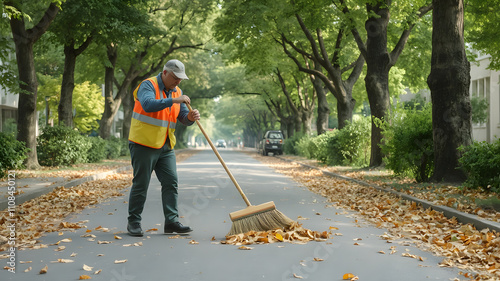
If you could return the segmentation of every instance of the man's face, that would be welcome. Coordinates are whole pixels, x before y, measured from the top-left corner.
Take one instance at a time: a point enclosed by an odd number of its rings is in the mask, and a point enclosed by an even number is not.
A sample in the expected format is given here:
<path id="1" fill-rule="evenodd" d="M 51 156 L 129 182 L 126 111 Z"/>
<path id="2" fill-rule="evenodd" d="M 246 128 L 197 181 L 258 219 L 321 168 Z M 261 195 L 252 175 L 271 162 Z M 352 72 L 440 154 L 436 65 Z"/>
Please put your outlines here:
<path id="1" fill-rule="evenodd" d="M 167 89 L 171 90 L 175 88 L 178 84 L 179 85 L 182 80 L 181 78 L 176 77 L 174 73 L 164 70 L 163 72 L 164 76 L 163 74 L 164 79 L 163 82 L 166 88 Z"/>

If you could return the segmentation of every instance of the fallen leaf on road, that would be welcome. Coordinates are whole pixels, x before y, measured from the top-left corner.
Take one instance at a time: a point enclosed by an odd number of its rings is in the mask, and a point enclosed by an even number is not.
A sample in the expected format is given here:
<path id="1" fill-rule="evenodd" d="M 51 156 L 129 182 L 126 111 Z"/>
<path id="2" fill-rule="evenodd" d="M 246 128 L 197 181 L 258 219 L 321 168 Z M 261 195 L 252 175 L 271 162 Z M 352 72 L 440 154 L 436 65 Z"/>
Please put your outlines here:
<path id="1" fill-rule="evenodd" d="M 92 279 L 90 276 L 86 275 L 81 275 L 79 278 L 79 280 L 88 280 Z"/>
<path id="2" fill-rule="evenodd" d="M 24 272 L 28 272 L 32 270 L 32 267 L 28 267 L 25 271 L 24 269 Z"/>
<path id="3" fill-rule="evenodd" d="M 298 275 L 294 273 L 293 272 L 293 277 L 299 279 L 303 279 L 303 277 Z"/>
<path id="4" fill-rule="evenodd" d="M 276 233 L 275 235 L 276 239 L 277 239 L 282 242 L 284 240 L 282 235 L 280 233 Z"/>
<path id="5" fill-rule="evenodd" d="M 141 242 L 135 242 L 137 243 L 130 244 L 126 244 L 122 245 L 125 247 L 136 246 L 143 246 L 143 243 Z"/>
<path id="6" fill-rule="evenodd" d="M 107 244 L 114 243 L 112 241 L 98 241 L 98 244 Z"/>
<path id="7" fill-rule="evenodd" d="M 158 229 L 156 228 L 153 228 L 146 230 L 146 232 L 158 231 Z"/>
<path id="8" fill-rule="evenodd" d="M 192 240 L 188 242 L 190 243 L 188 244 L 198 244 L 200 243 L 194 240 Z"/>
<path id="9" fill-rule="evenodd" d="M 114 238 L 118 240 L 121 240 L 122 238 L 122 237 L 115 235 Z"/>
<path id="10" fill-rule="evenodd" d="M 99 230 L 105 232 L 109 232 L 109 229 L 101 226 L 99 226 L 95 228 L 95 230 Z"/>
<path id="11" fill-rule="evenodd" d="M 96 271 L 95 270 L 94 275 L 100 274 L 98 273 L 102 272 L 102 269 L 100 269 Z"/>
<path id="12" fill-rule="evenodd" d="M 93 269 L 94 268 L 89 266 L 85 264 L 83 266 L 83 270 L 88 271 L 92 271 Z"/>
<path id="13" fill-rule="evenodd" d="M 124 263 L 128 261 L 127 259 L 123 260 L 115 260 L 114 263 L 117 264 Z"/>
<path id="14" fill-rule="evenodd" d="M 254 247 L 241 246 L 239 247 L 238 248 L 238 249 L 243 250 L 252 250 L 253 248 Z"/>
<path id="15" fill-rule="evenodd" d="M 48 269 L 48 268 L 47 264 L 45 267 L 40 270 L 39 274 L 43 274 L 47 273 Z"/>
<path id="16" fill-rule="evenodd" d="M 424 259 L 420 256 L 415 255 L 413 254 L 407 253 L 403 253 L 402 256 L 404 257 L 408 257 L 420 260 L 420 261 L 424 261 Z"/>
<path id="17" fill-rule="evenodd" d="M 324 259 L 318 258 L 315 257 L 313 260 L 314 261 L 324 261 Z"/>
<path id="18" fill-rule="evenodd" d="M 70 263 L 74 262 L 74 260 L 68 259 L 59 259 L 56 261 L 51 261 L 51 263 Z"/>

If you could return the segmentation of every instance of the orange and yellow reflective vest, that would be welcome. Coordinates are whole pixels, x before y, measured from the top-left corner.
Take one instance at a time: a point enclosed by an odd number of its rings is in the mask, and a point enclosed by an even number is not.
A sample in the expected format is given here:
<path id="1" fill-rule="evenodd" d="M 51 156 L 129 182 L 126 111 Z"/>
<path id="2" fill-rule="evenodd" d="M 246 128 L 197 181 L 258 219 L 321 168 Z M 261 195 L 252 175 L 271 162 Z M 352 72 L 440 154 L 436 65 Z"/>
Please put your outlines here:
<path id="1" fill-rule="evenodd" d="M 173 103 L 172 106 L 156 112 L 145 112 L 137 97 L 139 86 L 133 92 L 135 104 L 133 111 L 129 136 L 129 140 L 135 143 L 157 149 L 162 148 L 167 139 L 167 135 L 170 142 L 170 147 L 173 149 L 176 143 L 176 139 L 174 134 L 178 116 L 180 111 L 180 103 Z M 152 77 L 147 79 L 145 79 L 152 83 L 155 89 L 156 94 L 155 98 L 158 99 L 166 98 L 165 93 L 159 89 L 157 77 Z M 181 91 L 179 87 L 176 87 L 176 92 L 172 91 L 172 98 L 176 98 L 181 95 Z"/>

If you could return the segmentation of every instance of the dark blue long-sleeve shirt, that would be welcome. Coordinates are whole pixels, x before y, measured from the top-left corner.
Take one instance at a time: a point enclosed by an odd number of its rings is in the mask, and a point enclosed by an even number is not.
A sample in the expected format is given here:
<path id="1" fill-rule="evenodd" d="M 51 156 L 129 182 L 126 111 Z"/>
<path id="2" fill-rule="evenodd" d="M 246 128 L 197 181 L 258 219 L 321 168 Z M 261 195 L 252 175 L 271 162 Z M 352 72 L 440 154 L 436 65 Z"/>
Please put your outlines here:
<path id="1" fill-rule="evenodd" d="M 159 73 L 156 78 L 157 78 L 159 88 L 166 96 L 166 98 L 156 99 L 156 93 L 155 89 L 153 85 L 150 81 L 143 81 L 139 88 L 137 93 L 137 97 L 144 111 L 149 112 L 154 112 L 162 110 L 173 105 L 172 97 L 171 93 L 177 90 L 167 90 L 165 87 L 161 78 L 162 73 Z M 184 124 L 188 126 L 193 124 L 194 122 L 189 120 L 187 117 L 189 112 L 189 110 L 185 104 L 181 102 L 180 107 L 180 111 L 177 120 Z M 182 89 L 181 94 L 182 96 Z"/>

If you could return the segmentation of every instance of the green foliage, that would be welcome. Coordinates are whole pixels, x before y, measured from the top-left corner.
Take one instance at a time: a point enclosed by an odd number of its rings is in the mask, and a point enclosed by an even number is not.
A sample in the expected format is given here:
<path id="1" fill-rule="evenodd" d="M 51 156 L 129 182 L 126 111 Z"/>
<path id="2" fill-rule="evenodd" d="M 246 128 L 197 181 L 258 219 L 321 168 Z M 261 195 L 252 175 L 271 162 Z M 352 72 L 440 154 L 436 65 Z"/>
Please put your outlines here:
<path id="1" fill-rule="evenodd" d="M 101 90 L 98 85 L 87 82 L 75 85 L 73 96 L 73 107 L 76 111 L 73 121 L 76 128 L 83 133 L 89 133 L 93 130 L 97 131 L 99 127 L 99 121 L 104 111 L 104 97 L 102 97 Z"/>
<path id="2" fill-rule="evenodd" d="M 394 174 L 414 178 L 419 182 L 427 181 L 433 173 L 434 166 L 433 161 L 434 157 L 433 146 L 432 115 L 432 108 L 430 104 L 425 104 L 420 110 L 416 107 L 396 108 L 390 117 L 389 122 L 381 122 L 385 138 L 385 143 L 381 145 L 383 153 L 386 155 L 385 160 L 388 169 L 394 170 Z"/>
<path id="3" fill-rule="evenodd" d="M 460 147 L 459 149 L 463 156 L 459 160 L 460 166 L 466 173 L 468 175 L 468 179 L 466 180 L 465 185 L 472 188 L 482 188 L 486 190 L 490 190 L 496 192 L 500 192 L 500 140 L 496 140 L 494 143 L 480 142 L 475 141 L 472 145 L 465 147 Z"/>
<path id="4" fill-rule="evenodd" d="M 367 165 L 369 162 L 371 127 L 370 117 L 365 117 L 347 124 L 343 129 L 338 131 L 336 140 L 333 144 L 333 149 L 331 159 L 331 164 L 338 164 L 360 166 Z"/>
<path id="5" fill-rule="evenodd" d="M 285 154 L 296 155 L 300 154 L 299 153 L 297 145 L 303 138 L 307 138 L 307 136 L 305 134 L 301 133 L 295 133 L 293 136 L 287 139 L 285 139 L 283 146 L 283 150 Z"/>
<path id="6" fill-rule="evenodd" d="M 312 138 L 307 136 L 301 135 L 295 136 L 285 141 L 285 153 L 293 152 L 304 157 L 317 160 L 328 165 L 345 165 L 362 166 L 368 164 L 370 147 L 370 117 L 365 117 L 347 124 L 343 129 L 328 131 L 321 135 Z"/>
<path id="7" fill-rule="evenodd" d="M 91 148 L 91 144 L 87 137 L 83 136 L 75 130 L 65 126 L 56 126 L 52 127 L 46 127 L 42 129 L 42 134 L 37 139 L 37 151 L 38 159 L 41 165 L 50 166 L 63 166 L 87 162 L 87 151 Z"/>
<path id="8" fill-rule="evenodd" d="M 113 136 L 106 140 L 106 147 L 105 145 L 106 151 L 106 155 L 107 159 L 114 159 L 118 158 L 121 154 L 122 146 L 122 139 Z"/>
<path id="9" fill-rule="evenodd" d="M 98 136 L 96 137 L 88 137 L 88 139 L 91 145 L 90 149 L 88 150 L 87 157 L 87 162 L 91 163 L 95 163 L 99 162 L 107 157 L 106 152 L 107 152 L 106 147 L 106 140 L 102 139 L 102 138 Z"/>
<path id="10" fill-rule="evenodd" d="M 0 179 L 7 175 L 6 174 L 8 170 L 22 168 L 23 162 L 27 157 L 28 150 L 23 142 L 17 141 L 13 135 L 0 132 L 0 143 L 2 144 L 0 147 Z"/>
<path id="11" fill-rule="evenodd" d="M 471 43 L 473 49 L 482 53 L 491 55 L 489 68 L 496 70 L 500 70 L 500 42 L 498 39 L 498 31 L 500 28 L 500 13 L 498 12 L 499 0 L 481 1 L 483 0 L 470 0 L 466 2 L 465 9 L 465 41 Z"/>
<path id="12" fill-rule="evenodd" d="M 101 90 L 98 85 L 86 81 L 82 83 L 76 84 L 73 93 L 73 108 L 75 111 L 75 115 L 73 121 L 76 128 L 82 133 L 89 133 L 93 130 L 96 130 L 100 127 L 98 121 L 101 117 L 104 110 L 104 97 L 102 97 Z M 53 120 L 57 124 L 58 116 L 58 106 L 60 101 L 60 97 L 62 78 L 61 76 L 55 77 L 47 75 L 37 75 L 40 82 L 37 98 L 37 110 L 45 112 L 45 109 L 48 104 L 49 110 L 49 119 Z"/>
<path id="13" fill-rule="evenodd" d="M 476 96 L 471 97 L 472 122 L 478 124 L 487 122 L 488 114 L 488 107 L 489 105 L 487 100 L 483 98 Z"/>
<path id="14" fill-rule="evenodd" d="M 318 136 L 311 138 L 307 146 L 307 149 L 310 156 L 311 157 L 323 163 L 330 163 L 333 161 L 328 161 L 332 158 L 330 154 L 333 150 L 333 145 L 332 145 L 335 141 L 338 130 L 328 131 Z"/>
<path id="15" fill-rule="evenodd" d="M 2 128 L 3 133 L 10 134 L 11 134 L 15 137 L 17 137 L 17 121 L 13 118 L 9 118 L 5 120 L 3 125 Z"/>
<path id="16" fill-rule="evenodd" d="M 121 149 L 120 156 L 130 156 L 129 143 L 128 139 L 120 139 L 121 147 Z"/>

